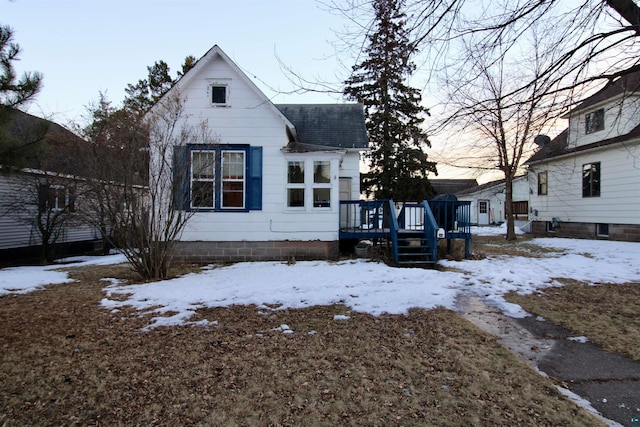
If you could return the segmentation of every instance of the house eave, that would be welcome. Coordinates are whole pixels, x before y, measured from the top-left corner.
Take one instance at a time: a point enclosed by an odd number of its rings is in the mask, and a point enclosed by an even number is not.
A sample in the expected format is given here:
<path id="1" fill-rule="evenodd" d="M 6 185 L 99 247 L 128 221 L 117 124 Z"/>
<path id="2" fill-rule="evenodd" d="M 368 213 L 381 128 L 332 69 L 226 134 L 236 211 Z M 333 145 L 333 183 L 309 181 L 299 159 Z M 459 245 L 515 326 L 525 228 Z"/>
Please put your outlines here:
<path id="1" fill-rule="evenodd" d="M 564 153 L 551 157 L 530 162 L 525 162 L 525 165 L 530 166 L 534 166 L 568 158 L 581 154 L 602 151 L 625 144 L 633 144 L 640 143 L 640 138 L 632 138 L 624 140 L 607 143 L 600 142 L 584 146 L 576 147 Z"/>

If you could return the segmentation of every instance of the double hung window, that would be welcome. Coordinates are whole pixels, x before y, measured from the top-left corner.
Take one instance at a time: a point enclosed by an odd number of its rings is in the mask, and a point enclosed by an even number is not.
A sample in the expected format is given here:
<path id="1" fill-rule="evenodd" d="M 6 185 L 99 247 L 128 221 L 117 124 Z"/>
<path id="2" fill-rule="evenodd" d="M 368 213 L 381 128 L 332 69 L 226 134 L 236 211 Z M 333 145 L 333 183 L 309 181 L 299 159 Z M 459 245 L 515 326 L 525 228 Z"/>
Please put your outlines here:
<path id="1" fill-rule="evenodd" d="M 39 184 L 38 188 L 39 208 L 40 213 L 55 211 L 61 211 L 65 209 L 71 211 L 75 211 L 75 198 L 72 189 L 63 185 L 51 184 Z"/>
<path id="2" fill-rule="evenodd" d="M 304 161 L 289 161 L 287 169 L 287 206 L 294 208 L 304 207 L 305 197 L 305 176 Z"/>
<path id="3" fill-rule="evenodd" d="M 174 204 L 181 209 L 189 210 L 232 211 L 260 210 L 262 205 L 262 147 L 253 147 L 242 145 L 219 145 L 215 146 L 203 145 L 191 145 L 175 147 L 175 164 L 174 171 L 175 191 Z"/>
<path id="4" fill-rule="evenodd" d="M 538 173 L 538 195 L 547 195 L 548 193 L 548 173 L 545 171 L 546 172 L 542 172 Z"/>
<path id="5" fill-rule="evenodd" d="M 313 208 L 326 207 L 331 207 L 331 168 L 330 161 L 314 161 L 313 166 Z"/>
<path id="6" fill-rule="evenodd" d="M 600 162 L 596 162 L 583 165 L 582 176 L 582 193 L 583 197 L 599 197 L 601 189 L 601 175 Z"/>
<path id="7" fill-rule="evenodd" d="M 245 151 L 222 151 L 222 199 L 221 208 L 232 208 L 243 209 L 245 206 Z"/>

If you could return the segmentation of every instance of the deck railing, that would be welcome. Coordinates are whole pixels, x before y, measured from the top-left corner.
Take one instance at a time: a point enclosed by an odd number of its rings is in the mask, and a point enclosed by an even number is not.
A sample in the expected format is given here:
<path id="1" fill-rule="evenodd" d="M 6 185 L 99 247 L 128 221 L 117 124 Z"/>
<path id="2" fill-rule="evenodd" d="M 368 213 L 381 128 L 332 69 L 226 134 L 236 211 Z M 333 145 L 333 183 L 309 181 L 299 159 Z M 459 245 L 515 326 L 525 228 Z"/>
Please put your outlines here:
<path id="1" fill-rule="evenodd" d="M 464 201 L 432 200 L 419 203 L 405 203 L 398 213 L 393 200 L 359 200 L 355 201 L 340 201 L 340 239 L 373 239 L 382 238 L 391 240 L 393 248 L 397 248 L 399 231 L 422 231 L 425 243 L 429 246 L 434 262 L 437 261 L 437 232 L 439 228 L 444 229 L 449 248 L 451 239 L 465 239 L 465 255 L 469 258 L 471 237 L 470 226 L 470 202 Z M 397 264 L 397 251 L 394 249 L 394 260 Z"/>
<path id="2" fill-rule="evenodd" d="M 340 201 L 340 234 L 342 238 L 382 238 L 389 237 L 390 229 L 395 218 L 395 213 L 391 200 L 374 200 L 370 201 L 362 200 L 356 201 Z"/>

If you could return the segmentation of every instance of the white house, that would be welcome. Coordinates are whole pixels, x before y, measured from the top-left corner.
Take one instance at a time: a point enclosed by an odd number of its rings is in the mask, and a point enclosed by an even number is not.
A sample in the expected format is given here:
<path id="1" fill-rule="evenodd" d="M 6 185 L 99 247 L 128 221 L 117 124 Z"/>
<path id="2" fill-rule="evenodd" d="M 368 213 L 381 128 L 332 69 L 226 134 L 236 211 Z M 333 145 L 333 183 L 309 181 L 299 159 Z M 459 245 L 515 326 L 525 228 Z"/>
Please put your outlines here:
<path id="1" fill-rule="evenodd" d="M 206 122 L 217 138 L 216 144 L 180 143 L 175 148 L 175 167 L 188 171 L 181 185 L 184 195 L 179 208 L 192 214 L 176 246 L 175 257 L 179 260 L 197 262 L 334 258 L 338 255 L 340 200 L 351 200 L 360 198 L 359 156 L 361 151 L 369 149 L 362 104 L 274 105 L 218 46 L 213 46 L 174 86 L 165 97 L 177 94 L 186 102 L 187 123 Z"/>
<path id="2" fill-rule="evenodd" d="M 541 147 L 528 161 L 530 186 L 533 190 L 530 200 L 532 230 L 535 234 L 587 238 L 606 238 L 614 240 L 640 241 L 640 73 L 635 72 L 616 79 L 592 96 L 586 99 L 566 116 L 569 121 L 568 128 L 548 143 L 539 137 Z"/>
<path id="3" fill-rule="evenodd" d="M 471 202 L 470 212 L 472 224 L 483 225 L 498 224 L 506 221 L 505 214 L 505 180 L 502 179 L 475 186 L 456 193 L 458 200 Z M 528 223 L 529 203 L 529 184 L 526 174 L 513 179 L 512 195 L 513 199 L 513 210 L 516 223 L 516 226 L 527 228 Z"/>

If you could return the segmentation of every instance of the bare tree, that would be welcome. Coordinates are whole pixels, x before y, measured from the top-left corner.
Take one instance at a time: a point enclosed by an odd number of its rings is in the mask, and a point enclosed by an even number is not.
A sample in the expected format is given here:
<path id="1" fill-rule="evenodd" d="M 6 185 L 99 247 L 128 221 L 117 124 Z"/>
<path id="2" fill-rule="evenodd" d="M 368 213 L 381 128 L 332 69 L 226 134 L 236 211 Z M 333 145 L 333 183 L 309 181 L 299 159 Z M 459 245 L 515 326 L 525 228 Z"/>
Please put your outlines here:
<path id="1" fill-rule="evenodd" d="M 479 48 L 473 39 L 465 39 L 466 43 L 460 53 L 465 60 L 447 72 L 443 84 L 447 91 L 447 112 L 439 126 L 448 133 L 459 132 L 465 138 L 457 148 L 466 153 L 458 162 L 462 165 L 498 170 L 503 174 L 505 181 L 505 213 L 507 221 L 507 240 L 516 240 L 513 212 L 512 183 L 518 172 L 523 156 L 531 147 L 534 137 L 544 131 L 558 116 L 559 110 L 566 102 L 557 89 L 559 83 L 543 73 L 550 62 L 554 61 L 559 52 L 540 35 L 545 33 L 539 24 L 533 24 L 523 34 L 515 51 L 510 44 L 497 43 Z M 520 81 L 534 81 L 525 91 L 518 90 Z"/>
<path id="2" fill-rule="evenodd" d="M 92 201 L 84 216 L 102 231 L 104 240 L 121 249 L 135 270 L 145 279 L 166 278 L 173 254 L 174 244 L 195 211 L 185 210 L 176 200 L 182 196 L 179 184 L 188 178 L 190 171 L 186 164 L 175 161 L 175 148 L 189 144 L 216 144 L 215 140 L 205 121 L 191 126 L 184 107 L 184 102 L 176 93 L 166 95 L 158 101 L 152 110 L 144 115 L 124 109 L 114 110 L 104 96 L 93 112 L 93 122 L 86 130 L 87 137 L 92 144 L 91 165 L 93 176 L 89 183 Z"/>

